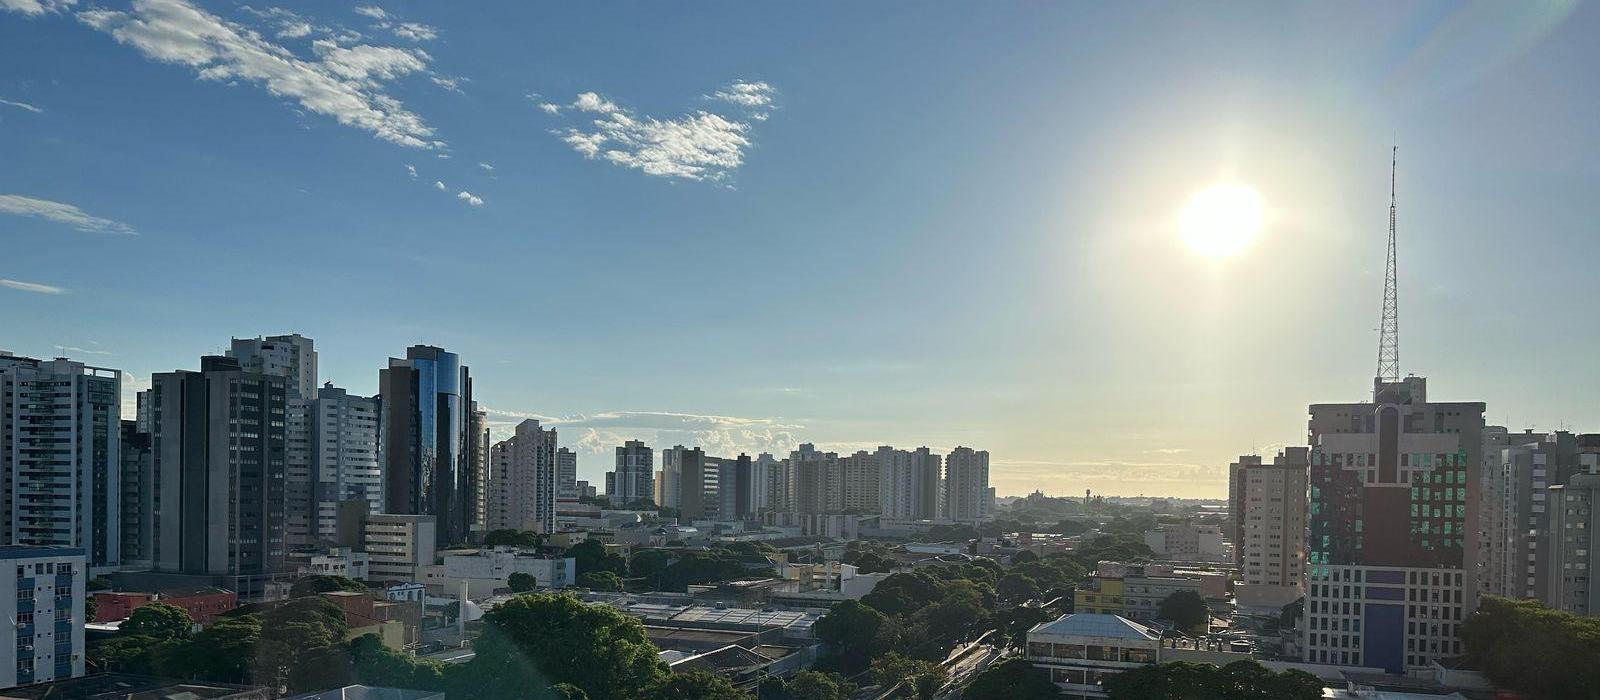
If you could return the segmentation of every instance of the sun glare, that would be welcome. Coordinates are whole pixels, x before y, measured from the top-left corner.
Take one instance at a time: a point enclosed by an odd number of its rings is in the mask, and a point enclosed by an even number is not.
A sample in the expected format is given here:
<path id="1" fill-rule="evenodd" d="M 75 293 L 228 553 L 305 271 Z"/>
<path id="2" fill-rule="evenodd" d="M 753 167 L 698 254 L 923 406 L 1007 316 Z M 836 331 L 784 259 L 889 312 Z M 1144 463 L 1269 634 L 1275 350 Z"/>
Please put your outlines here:
<path id="1" fill-rule="evenodd" d="M 1180 216 L 1180 231 L 1182 239 L 1197 253 L 1214 258 L 1231 257 L 1241 252 L 1255 237 L 1261 227 L 1262 203 L 1259 194 L 1252 188 L 1240 185 L 1225 184 L 1210 187 L 1194 195 L 1185 206 Z"/>

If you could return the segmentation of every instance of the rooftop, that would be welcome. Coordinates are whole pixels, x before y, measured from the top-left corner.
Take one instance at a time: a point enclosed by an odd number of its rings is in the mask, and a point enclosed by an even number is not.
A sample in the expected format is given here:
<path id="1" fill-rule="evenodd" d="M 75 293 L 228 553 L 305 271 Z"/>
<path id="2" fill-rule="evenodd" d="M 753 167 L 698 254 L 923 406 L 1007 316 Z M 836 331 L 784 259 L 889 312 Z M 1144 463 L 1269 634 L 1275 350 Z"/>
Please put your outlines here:
<path id="1" fill-rule="evenodd" d="M 1150 628 L 1114 614 L 1075 613 L 1066 615 L 1054 621 L 1042 623 L 1030 629 L 1029 634 L 1037 633 L 1064 636 L 1112 638 L 1136 640 L 1158 641 L 1161 637 Z"/>

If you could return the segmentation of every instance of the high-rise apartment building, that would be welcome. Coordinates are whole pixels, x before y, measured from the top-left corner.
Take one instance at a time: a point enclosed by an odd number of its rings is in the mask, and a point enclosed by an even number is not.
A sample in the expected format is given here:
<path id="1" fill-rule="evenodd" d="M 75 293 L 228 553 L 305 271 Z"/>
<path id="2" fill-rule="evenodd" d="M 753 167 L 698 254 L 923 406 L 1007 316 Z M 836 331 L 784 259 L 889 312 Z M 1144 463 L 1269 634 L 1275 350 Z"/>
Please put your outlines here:
<path id="1" fill-rule="evenodd" d="M 686 524 L 705 518 L 706 513 L 706 465 L 708 459 L 702 448 L 690 449 L 678 444 L 672 448 L 662 450 L 663 506 L 677 509 L 679 523 Z"/>
<path id="2" fill-rule="evenodd" d="M 656 497 L 655 473 L 653 469 L 653 450 L 639 440 L 630 440 L 616 448 L 614 470 L 606 475 L 606 493 L 614 508 L 641 500 L 648 499 L 654 501 Z"/>
<path id="3" fill-rule="evenodd" d="M 1375 380 L 1371 403 L 1315 404 L 1310 407 L 1310 509 L 1306 617 L 1303 649 L 1308 662 L 1377 667 L 1398 673 L 1427 666 L 1435 660 L 1463 653 L 1458 631 L 1477 605 L 1478 507 L 1484 404 L 1477 402 L 1429 403 L 1425 378 L 1407 377 L 1398 381 Z"/>
<path id="4" fill-rule="evenodd" d="M 317 357 L 313 341 L 298 334 L 254 338 L 232 338 L 227 355 L 237 360 L 242 371 L 284 378 L 287 392 L 285 411 L 285 534 L 290 550 L 314 545 L 317 507 L 313 436 L 314 427 L 313 404 L 317 396 Z"/>
<path id="5" fill-rule="evenodd" d="M 880 494 L 879 511 L 885 518 L 916 520 L 932 520 L 939 517 L 940 505 L 941 458 L 924 447 L 912 451 L 898 450 L 888 446 L 880 446 L 876 452 L 880 473 Z"/>
<path id="6" fill-rule="evenodd" d="M 779 461 L 770 453 L 762 452 L 752 461 L 751 482 L 751 510 L 756 513 L 772 510 L 780 510 L 783 497 L 779 494 L 780 478 Z"/>
<path id="7" fill-rule="evenodd" d="M 726 458 L 716 459 L 715 476 L 715 491 L 707 491 L 708 498 L 714 493 L 717 502 L 716 519 L 723 520 L 743 520 L 752 514 L 753 470 L 753 460 L 746 454 L 741 454 L 736 458 Z"/>
<path id="8" fill-rule="evenodd" d="M 120 372 L 64 359 L 42 361 L 0 353 L 0 491 L 4 491 L 0 535 L 11 545 L 81 547 L 95 570 L 113 570 L 121 564 Z"/>
<path id="9" fill-rule="evenodd" d="M 247 599 L 259 598 L 272 578 L 282 572 L 287 551 L 284 483 L 287 388 L 284 377 L 244 371 L 236 358 L 209 356 L 201 358 L 201 370 L 158 373 L 152 377 L 152 472 L 154 476 L 151 560 L 157 571 L 209 577 Z"/>
<path id="10" fill-rule="evenodd" d="M 1234 590 L 1240 607 L 1276 610 L 1304 596 L 1306 551 L 1307 485 L 1310 451 L 1305 447 L 1289 447 L 1275 457 L 1271 464 L 1263 464 L 1261 457 L 1253 455 L 1242 456 L 1229 467 L 1229 509 L 1232 520 L 1230 536 L 1234 546 L 1234 563 L 1241 574 Z"/>
<path id="11" fill-rule="evenodd" d="M 942 473 L 942 456 L 933 453 L 926 447 L 920 447 L 911 452 L 912 458 L 911 468 L 914 474 L 915 484 L 915 502 L 912 517 L 919 520 L 934 520 L 943 517 L 944 495 Z"/>
<path id="12" fill-rule="evenodd" d="M 843 487 L 843 511 L 864 514 L 874 514 L 879 512 L 882 494 L 881 483 L 882 473 L 879 453 L 861 450 L 841 459 L 841 472 L 844 480 Z"/>
<path id="13" fill-rule="evenodd" d="M 841 462 L 837 453 L 817 451 L 812 443 L 802 443 L 787 459 L 793 497 L 788 511 L 805 514 L 841 513 L 845 506 L 845 481 Z"/>
<path id="14" fill-rule="evenodd" d="M 480 409 L 475 401 L 470 403 L 471 409 L 468 428 L 470 438 L 467 449 L 466 488 L 469 501 L 469 514 L 468 531 L 482 533 L 487 531 L 489 491 L 491 475 L 490 450 L 493 443 L 489 426 L 487 412 Z"/>
<path id="15" fill-rule="evenodd" d="M 577 475 L 577 454 L 566 447 L 557 448 L 555 458 L 556 480 L 556 496 L 558 500 L 575 501 L 580 497 Z"/>
<path id="16" fill-rule="evenodd" d="M 383 507 L 382 469 L 379 460 L 379 402 L 375 397 L 356 396 L 327 382 L 320 390 L 310 413 L 315 514 L 312 536 L 317 543 L 331 541 L 335 534 L 339 503 L 356 500 L 365 502 L 372 512 L 381 512 Z"/>
<path id="17" fill-rule="evenodd" d="M 85 672 L 85 589 L 89 574 L 84 549 L 73 547 L 0 546 L 0 689 L 83 676 Z"/>
<path id="18" fill-rule="evenodd" d="M 1567 483 L 1548 488 L 1551 532 L 1549 554 L 1544 564 L 1547 588 L 1540 597 L 1552 607 L 1580 615 L 1600 615 L 1600 553 L 1595 552 L 1596 533 L 1600 528 L 1600 467 L 1594 454 L 1584 455 L 1586 471 L 1572 476 Z"/>
<path id="19" fill-rule="evenodd" d="M 988 495 L 989 483 L 989 453 L 985 451 L 976 451 L 966 447 L 955 447 L 946 458 L 945 493 L 945 515 L 955 522 L 977 522 L 991 518 Z"/>
<path id="20" fill-rule="evenodd" d="M 517 424 L 513 437 L 495 444 L 491 449 L 490 494 L 487 530 L 505 529 L 526 530 L 547 534 L 555 531 L 557 433 L 554 428 L 544 429 L 538 421 L 529 419 Z"/>
<path id="21" fill-rule="evenodd" d="M 120 423 L 120 509 L 121 558 L 124 568 L 147 569 L 151 566 L 152 545 L 151 541 L 154 506 L 154 482 L 152 445 L 150 434 L 139 430 L 137 421 L 123 419 Z"/>
<path id="22" fill-rule="evenodd" d="M 284 377 L 291 396 L 307 399 L 316 399 L 318 394 L 318 360 L 313 340 L 297 334 L 288 334 L 249 339 L 233 338 L 227 355 L 238 360 L 242 369 L 247 372 Z"/>
<path id="23" fill-rule="evenodd" d="M 480 433 L 474 429 L 471 377 L 457 355 L 433 346 L 418 345 L 408 348 L 405 359 L 390 358 L 388 367 L 380 371 L 381 423 L 385 501 L 385 511 L 393 514 L 434 515 L 439 546 L 466 543 L 479 510 L 479 488 L 473 473 L 476 467 L 474 452 L 482 449 Z"/>

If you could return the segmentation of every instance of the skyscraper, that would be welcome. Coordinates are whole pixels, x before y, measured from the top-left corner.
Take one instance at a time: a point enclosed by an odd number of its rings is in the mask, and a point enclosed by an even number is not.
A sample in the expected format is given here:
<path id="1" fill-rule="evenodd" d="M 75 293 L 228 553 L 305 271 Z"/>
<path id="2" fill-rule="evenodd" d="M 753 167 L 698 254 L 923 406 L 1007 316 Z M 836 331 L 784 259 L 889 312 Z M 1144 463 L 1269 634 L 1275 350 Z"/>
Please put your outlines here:
<path id="1" fill-rule="evenodd" d="M 988 451 L 976 451 L 966 447 L 955 447 L 946 458 L 945 493 L 945 515 L 956 522 L 974 523 L 988 518 L 989 458 Z"/>
<path id="2" fill-rule="evenodd" d="M 843 488 L 843 510 L 863 514 L 871 514 L 878 513 L 881 506 L 881 475 L 880 457 L 878 453 L 861 450 L 841 459 L 841 469 L 844 481 Z"/>
<path id="3" fill-rule="evenodd" d="M 1594 455 L 1586 455 L 1590 458 L 1586 473 L 1574 474 L 1566 484 L 1553 486 L 1548 489 L 1552 532 L 1550 552 L 1544 567 L 1547 571 L 1547 589 L 1541 597 L 1552 607 L 1580 615 L 1600 615 L 1600 554 L 1594 551 L 1596 533 L 1600 528 L 1600 469 L 1596 468 Z"/>
<path id="4" fill-rule="evenodd" d="M 266 583 L 282 571 L 286 553 L 284 476 L 287 388 L 283 377 L 244 371 L 235 357 L 203 356 L 199 372 L 182 370 L 153 375 L 151 397 L 153 497 L 152 562 L 157 571 L 209 577 L 245 598 L 260 598 Z"/>
<path id="5" fill-rule="evenodd" d="M 562 447 L 557 449 L 555 459 L 557 494 L 557 500 L 576 501 L 580 495 L 578 488 L 577 469 L 577 455 L 568 448 Z"/>
<path id="6" fill-rule="evenodd" d="M 707 458 L 702 448 L 691 449 L 678 444 L 672 448 L 662 450 L 663 482 L 662 489 L 665 507 L 675 508 L 679 512 L 678 521 L 684 525 L 704 518 L 706 512 L 705 495 L 706 466 Z"/>
<path id="7" fill-rule="evenodd" d="M 1310 407 L 1310 533 L 1304 654 L 1309 662 L 1375 667 L 1398 673 L 1423 667 L 1437 659 L 1462 653 L 1458 630 L 1477 605 L 1478 507 L 1484 404 L 1480 402 L 1429 403 L 1425 379 L 1413 376 L 1397 381 L 1375 380 L 1372 403 L 1315 404 Z"/>
<path id="8" fill-rule="evenodd" d="M 653 466 L 653 450 L 639 440 L 630 440 L 616 448 L 614 471 L 607 474 L 606 493 L 615 508 L 640 500 L 649 499 L 654 501 L 656 488 Z"/>
<path id="9" fill-rule="evenodd" d="M 380 371 L 385 509 L 386 513 L 435 515 L 437 545 L 448 546 L 467 542 L 477 510 L 474 451 L 480 449 L 480 435 L 473 429 L 471 381 L 468 368 L 460 364 L 459 357 L 438 347 L 419 345 L 408 348 L 405 359 L 390 358 L 388 367 Z"/>
<path id="10" fill-rule="evenodd" d="M 1275 457 L 1271 464 L 1263 464 L 1260 456 L 1243 456 L 1230 467 L 1230 509 L 1235 566 L 1240 570 L 1240 580 L 1235 587 L 1236 600 L 1241 607 L 1276 610 L 1304 596 L 1305 558 L 1306 498 L 1309 452 L 1307 447 L 1289 447 Z"/>
<path id="11" fill-rule="evenodd" d="M 335 538 L 339 503 L 358 499 L 366 503 L 370 512 L 381 512 L 383 505 L 382 469 L 378 457 L 379 423 L 379 400 L 351 394 L 329 382 L 321 388 L 310 412 L 312 430 L 315 518 L 313 522 L 313 538 L 319 542 L 330 542 Z"/>
<path id="12" fill-rule="evenodd" d="M 286 538 L 291 549 L 313 546 L 317 508 L 313 437 L 314 428 L 313 403 L 317 397 L 317 356 L 313 341 L 298 334 L 263 337 L 231 339 L 228 356 L 237 359 L 242 371 L 285 378 L 287 396 L 285 415 L 285 484 Z"/>
<path id="13" fill-rule="evenodd" d="M 120 510 L 121 558 L 124 568 L 150 568 L 152 545 L 151 541 L 154 509 L 154 483 L 152 446 L 150 434 L 139 430 L 136 420 L 123 420 L 120 424 Z"/>
<path id="14" fill-rule="evenodd" d="M 943 516 L 942 456 L 933 453 L 925 446 L 911 452 L 911 467 L 914 477 L 914 503 L 912 517 L 919 520 L 934 520 Z"/>
<path id="15" fill-rule="evenodd" d="M 7 544 L 73 547 L 82 548 L 92 569 L 113 570 L 121 563 L 120 372 L 62 359 L 43 361 L 0 353 L 0 488 L 4 493 L 4 522 L 0 529 Z"/>
<path id="16" fill-rule="evenodd" d="M 492 446 L 487 530 L 505 529 L 526 530 L 547 534 L 554 532 L 557 475 L 556 470 L 557 436 L 555 429 L 542 428 L 538 421 L 529 419 L 517 425 L 513 436 Z"/>
<path id="17" fill-rule="evenodd" d="M 787 461 L 790 472 L 792 495 L 789 511 L 806 514 L 839 513 L 844 510 L 845 492 L 842 466 L 837 453 L 817 451 L 812 443 L 804 443 L 791 453 Z"/>

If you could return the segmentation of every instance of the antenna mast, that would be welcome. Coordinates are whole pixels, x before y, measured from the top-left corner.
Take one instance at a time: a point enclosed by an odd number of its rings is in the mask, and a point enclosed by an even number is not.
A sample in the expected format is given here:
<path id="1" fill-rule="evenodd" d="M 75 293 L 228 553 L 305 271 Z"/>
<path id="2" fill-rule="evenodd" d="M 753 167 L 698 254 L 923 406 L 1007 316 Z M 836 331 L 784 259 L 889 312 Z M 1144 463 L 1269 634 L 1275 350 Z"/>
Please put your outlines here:
<path id="1" fill-rule="evenodd" d="M 1399 349 L 1397 288 L 1395 187 L 1397 164 L 1397 145 L 1392 149 L 1391 178 L 1391 196 L 1385 278 L 1378 358 L 1377 378 L 1381 381 L 1392 382 L 1399 380 Z"/>

